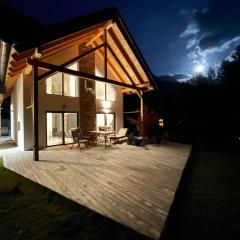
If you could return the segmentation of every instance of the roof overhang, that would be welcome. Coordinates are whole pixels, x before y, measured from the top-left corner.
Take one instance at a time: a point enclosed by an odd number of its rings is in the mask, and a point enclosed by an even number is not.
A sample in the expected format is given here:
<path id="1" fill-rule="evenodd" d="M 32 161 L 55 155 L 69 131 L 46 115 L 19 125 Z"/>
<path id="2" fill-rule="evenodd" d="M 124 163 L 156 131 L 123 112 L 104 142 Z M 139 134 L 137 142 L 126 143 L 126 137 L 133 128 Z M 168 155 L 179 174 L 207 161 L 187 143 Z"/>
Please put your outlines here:
<path id="1" fill-rule="evenodd" d="M 85 78 L 90 79 L 90 76 L 84 75 L 84 73 L 69 72 L 69 69 L 65 68 L 75 59 L 69 59 L 69 61 L 59 66 L 49 64 L 45 60 L 51 55 L 75 45 L 86 45 L 91 49 L 95 49 L 95 53 L 98 57 L 106 60 L 108 67 L 107 71 L 111 72 L 115 79 L 109 79 L 106 77 L 99 79 L 95 76 L 91 76 L 91 79 L 97 81 L 105 81 L 120 86 L 124 88 L 123 92 L 147 91 L 156 88 L 153 76 L 138 48 L 117 10 L 115 9 L 109 9 L 52 26 L 47 29 L 27 42 L 18 43 L 13 46 L 8 64 L 6 82 L 7 93 L 10 94 L 11 90 L 14 86 L 17 79 L 21 73 L 29 73 L 29 66 L 33 65 L 47 69 L 53 73 L 59 71 Z M 39 58 L 34 62 L 34 58 Z"/>

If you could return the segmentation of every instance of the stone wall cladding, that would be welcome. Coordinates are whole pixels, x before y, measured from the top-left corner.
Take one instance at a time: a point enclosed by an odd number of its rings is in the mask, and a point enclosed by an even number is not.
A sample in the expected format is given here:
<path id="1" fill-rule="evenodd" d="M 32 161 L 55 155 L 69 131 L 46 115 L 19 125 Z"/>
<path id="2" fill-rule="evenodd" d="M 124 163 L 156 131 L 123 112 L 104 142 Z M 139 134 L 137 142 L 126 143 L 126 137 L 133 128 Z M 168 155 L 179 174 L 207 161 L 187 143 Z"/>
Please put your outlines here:
<path id="1" fill-rule="evenodd" d="M 80 127 L 82 131 L 87 132 L 95 129 L 96 127 L 96 102 L 95 87 L 95 83 L 94 81 L 82 79 L 80 78 L 79 84 L 80 90 L 80 96 L 79 101 L 80 99 Z M 79 60 L 79 71 L 95 75 L 95 54 L 94 52 Z M 93 90 L 88 92 L 85 88 L 85 81 L 91 81 Z M 89 49 L 89 47 L 82 45 L 78 48 L 80 48 L 80 53 L 81 53 Z"/>

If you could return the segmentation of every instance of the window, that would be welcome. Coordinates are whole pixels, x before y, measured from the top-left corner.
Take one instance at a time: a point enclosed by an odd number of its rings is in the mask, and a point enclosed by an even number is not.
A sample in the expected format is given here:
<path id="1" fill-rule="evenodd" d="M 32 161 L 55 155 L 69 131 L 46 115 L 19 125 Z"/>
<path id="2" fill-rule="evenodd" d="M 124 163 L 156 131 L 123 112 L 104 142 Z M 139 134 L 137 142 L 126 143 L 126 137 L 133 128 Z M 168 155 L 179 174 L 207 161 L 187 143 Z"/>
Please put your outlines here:
<path id="1" fill-rule="evenodd" d="M 96 81 L 96 99 L 106 101 L 115 101 L 116 99 L 116 92 L 114 88 L 114 87 L 109 84 L 102 82 Z M 101 73 L 100 73 L 98 69 L 97 68 L 95 72 L 96 76 L 103 77 Z"/>
<path id="2" fill-rule="evenodd" d="M 51 94 L 62 95 L 62 74 L 60 73 L 58 73 L 46 79 L 46 90 L 47 94 Z"/>
<path id="3" fill-rule="evenodd" d="M 64 113 L 64 142 L 67 143 L 72 143 L 72 137 L 71 130 L 76 129 L 78 126 L 78 114 L 76 113 Z"/>
<path id="4" fill-rule="evenodd" d="M 65 96 L 78 97 L 79 87 L 78 77 L 66 74 L 58 73 L 46 79 L 46 93 L 48 94 L 52 94 Z M 75 63 L 68 67 L 68 68 L 72 70 L 76 70 L 77 72 L 78 68 L 77 63 Z"/>
<path id="5" fill-rule="evenodd" d="M 115 101 L 116 99 L 116 92 L 114 88 L 110 85 L 105 83 L 96 81 L 96 99 L 106 101 Z"/>
<path id="6" fill-rule="evenodd" d="M 159 125 L 160 127 L 164 127 L 164 119 L 159 119 Z"/>
<path id="7" fill-rule="evenodd" d="M 116 91 L 115 90 L 111 85 L 107 84 L 106 85 L 106 99 L 104 100 L 111 101 L 115 101 L 116 99 Z"/>
<path id="8" fill-rule="evenodd" d="M 71 75 L 65 74 L 63 75 L 64 87 L 64 96 L 78 97 L 78 87 L 79 89 L 78 81 L 78 77 Z M 69 69 L 77 71 L 78 69 L 77 63 L 74 64 L 68 67 Z"/>
<path id="9" fill-rule="evenodd" d="M 113 113 L 97 113 L 96 120 L 96 122 L 97 128 L 102 126 L 106 126 L 112 128 L 110 129 L 115 130 L 115 114 Z"/>
<path id="10" fill-rule="evenodd" d="M 62 115 L 61 113 L 47 113 L 47 146 L 63 144 L 63 137 L 62 139 L 63 134 Z"/>

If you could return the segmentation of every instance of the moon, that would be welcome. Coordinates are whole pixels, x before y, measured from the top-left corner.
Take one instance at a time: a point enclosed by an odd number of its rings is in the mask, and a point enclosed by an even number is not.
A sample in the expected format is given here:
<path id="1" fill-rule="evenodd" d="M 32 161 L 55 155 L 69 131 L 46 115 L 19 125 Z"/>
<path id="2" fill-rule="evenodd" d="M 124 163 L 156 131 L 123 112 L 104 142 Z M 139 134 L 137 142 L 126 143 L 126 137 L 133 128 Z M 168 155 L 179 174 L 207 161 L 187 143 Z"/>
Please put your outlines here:
<path id="1" fill-rule="evenodd" d="M 205 68 L 205 66 L 201 64 L 198 64 L 195 69 L 195 72 L 200 74 L 201 72 L 202 74 Z"/>

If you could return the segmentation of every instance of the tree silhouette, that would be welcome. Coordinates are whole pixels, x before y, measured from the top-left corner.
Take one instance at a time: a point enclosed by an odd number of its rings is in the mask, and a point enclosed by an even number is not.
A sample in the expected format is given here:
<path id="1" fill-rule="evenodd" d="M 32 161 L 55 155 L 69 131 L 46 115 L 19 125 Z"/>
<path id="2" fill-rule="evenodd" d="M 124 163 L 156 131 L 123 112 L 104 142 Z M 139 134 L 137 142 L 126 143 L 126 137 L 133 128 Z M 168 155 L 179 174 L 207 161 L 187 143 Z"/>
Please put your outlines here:
<path id="1" fill-rule="evenodd" d="M 231 56 L 231 60 L 224 60 L 221 65 L 221 66 L 218 71 L 218 78 L 222 84 L 230 85 L 235 86 L 240 86 L 240 44 L 236 49 Z"/>
<path id="2" fill-rule="evenodd" d="M 216 76 L 215 70 L 211 67 L 209 67 L 207 74 L 208 81 L 212 83 L 214 80 L 215 82 Z"/>
<path id="3" fill-rule="evenodd" d="M 199 74 L 197 75 L 190 80 L 190 84 L 195 85 L 205 85 L 209 83 L 209 81 L 208 77 L 203 76 L 202 74 Z"/>

